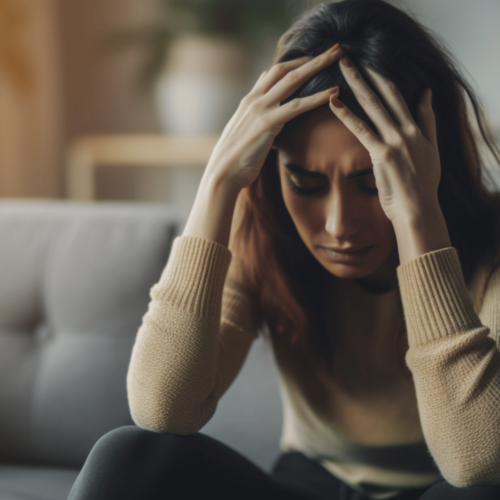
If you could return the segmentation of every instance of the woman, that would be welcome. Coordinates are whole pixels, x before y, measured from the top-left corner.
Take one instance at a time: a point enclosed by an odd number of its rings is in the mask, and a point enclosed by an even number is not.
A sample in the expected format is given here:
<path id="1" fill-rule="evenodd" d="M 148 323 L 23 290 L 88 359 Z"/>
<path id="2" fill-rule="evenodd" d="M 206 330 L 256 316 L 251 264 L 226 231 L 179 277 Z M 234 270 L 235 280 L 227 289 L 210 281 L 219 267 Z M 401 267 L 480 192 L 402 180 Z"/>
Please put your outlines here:
<path id="1" fill-rule="evenodd" d="M 132 417 L 139 427 L 125 427 L 109 433 L 97 443 L 71 493 L 70 499 L 250 498 L 295 499 L 500 499 L 500 329 L 499 198 L 485 188 L 480 160 L 465 105 L 465 94 L 469 96 L 483 136 L 494 153 L 475 96 L 449 57 L 427 31 L 401 11 L 380 0 L 347 0 L 319 6 L 303 15 L 280 40 L 272 66 L 262 74 L 227 125 L 209 161 L 183 235 L 176 240 L 163 275 L 151 291 L 152 300 L 136 339 L 127 380 Z M 233 382 L 262 326 L 270 337 L 278 363 L 285 418 L 279 458 L 269 475 L 232 449 L 198 432 L 214 414 L 218 401 Z"/>

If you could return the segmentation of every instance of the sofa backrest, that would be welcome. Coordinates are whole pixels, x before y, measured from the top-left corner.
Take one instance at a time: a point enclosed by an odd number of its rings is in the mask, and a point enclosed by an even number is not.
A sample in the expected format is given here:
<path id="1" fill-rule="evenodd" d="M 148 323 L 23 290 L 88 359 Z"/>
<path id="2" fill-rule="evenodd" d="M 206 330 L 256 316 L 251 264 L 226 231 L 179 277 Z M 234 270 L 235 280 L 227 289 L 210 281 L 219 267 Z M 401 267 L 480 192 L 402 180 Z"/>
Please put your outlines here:
<path id="1" fill-rule="evenodd" d="M 105 202 L 91 204 L 62 201 L 38 201 L 13 200 L 0 202 L 0 462 L 41 464 L 64 466 L 81 466 L 95 442 L 108 430 L 132 423 L 126 396 L 126 373 L 134 340 L 149 301 L 149 290 L 158 279 L 166 263 L 173 239 L 179 232 L 180 218 L 172 208 L 162 205 Z"/>

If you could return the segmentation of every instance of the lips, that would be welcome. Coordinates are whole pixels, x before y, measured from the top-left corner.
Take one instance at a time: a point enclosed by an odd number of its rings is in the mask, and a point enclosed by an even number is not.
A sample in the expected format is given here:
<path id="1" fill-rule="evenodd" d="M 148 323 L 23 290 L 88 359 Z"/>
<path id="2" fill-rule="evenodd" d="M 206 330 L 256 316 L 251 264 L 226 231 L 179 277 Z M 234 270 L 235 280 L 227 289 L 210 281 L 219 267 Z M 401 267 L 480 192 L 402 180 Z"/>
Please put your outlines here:
<path id="1" fill-rule="evenodd" d="M 320 248 L 322 248 L 333 252 L 345 254 L 352 254 L 364 251 L 372 247 L 347 248 L 349 249 L 339 249 L 332 247 L 324 247 L 324 246 Z"/>
<path id="2" fill-rule="evenodd" d="M 369 254 L 375 245 L 370 245 L 372 246 L 364 247 L 355 251 L 351 249 L 347 252 L 348 251 L 338 251 L 332 250 L 332 247 L 325 247 L 319 246 L 318 248 L 322 251 L 324 256 L 329 260 L 334 262 L 345 263 L 345 264 L 357 262 L 362 259 Z"/>

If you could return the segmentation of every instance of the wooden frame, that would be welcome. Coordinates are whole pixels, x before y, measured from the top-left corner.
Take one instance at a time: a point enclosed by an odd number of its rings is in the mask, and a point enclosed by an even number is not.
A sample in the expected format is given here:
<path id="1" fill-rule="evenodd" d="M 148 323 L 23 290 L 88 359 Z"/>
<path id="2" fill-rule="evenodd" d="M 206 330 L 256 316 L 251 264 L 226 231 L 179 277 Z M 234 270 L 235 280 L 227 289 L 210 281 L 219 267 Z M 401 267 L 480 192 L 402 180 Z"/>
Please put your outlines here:
<path id="1" fill-rule="evenodd" d="M 68 149 L 66 159 L 66 197 L 72 200 L 91 201 L 96 199 L 95 174 L 97 166 L 111 166 L 117 168 L 125 166 L 146 167 L 168 167 L 172 166 L 181 167 L 198 167 L 206 165 L 215 146 L 220 136 L 181 136 L 153 135 L 104 135 L 100 136 L 83 136 L 74 141 Z"/>

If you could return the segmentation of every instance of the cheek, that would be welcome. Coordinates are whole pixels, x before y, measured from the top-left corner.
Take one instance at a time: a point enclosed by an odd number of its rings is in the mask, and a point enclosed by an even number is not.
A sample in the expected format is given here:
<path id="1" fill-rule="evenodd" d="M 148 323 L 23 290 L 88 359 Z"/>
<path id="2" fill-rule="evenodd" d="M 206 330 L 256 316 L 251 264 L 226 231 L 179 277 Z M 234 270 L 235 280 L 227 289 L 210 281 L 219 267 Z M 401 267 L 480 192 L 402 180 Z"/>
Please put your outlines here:
<path id="1" fill-rule="evenodd" d="M 377 228 L 379 234 L 386 237 L 395 231 L 391 222 L 387 217 L 381 206 L 380 202 L 377 200 L 373 205 L 371 218 L 373 226 Z"/>
<path id="2" fill-rule="evenodd" d="M 299 233 L 304 240 L 308 239 L 317 232 L 321 232 L 324 226 L 324 218 L 322 205 L 318 199 L 299 196 L 288 191 L 283 193 L 284 203 Z"/>

